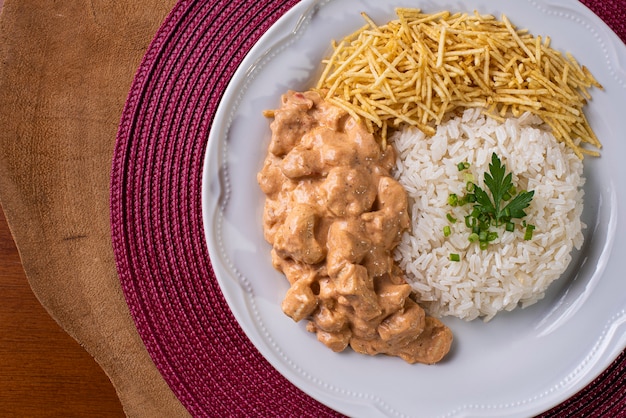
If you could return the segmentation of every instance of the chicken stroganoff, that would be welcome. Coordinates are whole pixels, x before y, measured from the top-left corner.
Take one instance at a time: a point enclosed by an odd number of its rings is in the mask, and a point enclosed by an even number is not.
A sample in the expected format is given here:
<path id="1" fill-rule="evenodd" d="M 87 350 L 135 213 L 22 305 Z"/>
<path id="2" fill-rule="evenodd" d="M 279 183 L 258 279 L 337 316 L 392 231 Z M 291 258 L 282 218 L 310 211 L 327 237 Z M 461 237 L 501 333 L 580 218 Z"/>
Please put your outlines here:
<path id="1" fill-rule="evenodd" d="M 339 107 L 326 103 L 316 91 L 302 93 L 290 91 L 283 96 L 281 107 L 274 111 L 274 120 L 271 124 L 272 138 L 263 168 L 257 176 L 260 187 L 267 197 L 263 219 L 265 237 L 272 246 L 273 265 L 286 276 L 291 285 L 282 304 L 283 311 L 295 321 L 308 320 L 307 329 L 317 335 L 317 339 L 337 353 L 349 346 L 355 351 L 372 355 L 380 353 L 397 356 L 410 363 L 436 363 L 448 352 L 452 341 L 452 332 L 437 319 L 426 316 L 423 309 L 411 299 L 411 289 L 393 259 L 392 252 L 409 224 L 406 192 L 389 173 L 395 163 L 395 154 L 391 146 L 382 149 L 366 127 Z"/>

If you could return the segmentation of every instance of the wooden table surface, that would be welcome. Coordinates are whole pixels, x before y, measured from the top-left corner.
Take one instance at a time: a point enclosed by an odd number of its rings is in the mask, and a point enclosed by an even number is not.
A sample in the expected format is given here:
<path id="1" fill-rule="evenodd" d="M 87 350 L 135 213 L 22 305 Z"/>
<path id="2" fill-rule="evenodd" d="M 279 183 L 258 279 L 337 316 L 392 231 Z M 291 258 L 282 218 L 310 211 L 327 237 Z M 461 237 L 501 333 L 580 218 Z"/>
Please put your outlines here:
<path id="1" fill-rule="evenodd" d="M 124 417 L 123 411 L 111 382 L 95 361 L 77 342 L 64 332 L 48 314 L 31 291 L 3 212 L 0 209 L 0 417 Z"/>

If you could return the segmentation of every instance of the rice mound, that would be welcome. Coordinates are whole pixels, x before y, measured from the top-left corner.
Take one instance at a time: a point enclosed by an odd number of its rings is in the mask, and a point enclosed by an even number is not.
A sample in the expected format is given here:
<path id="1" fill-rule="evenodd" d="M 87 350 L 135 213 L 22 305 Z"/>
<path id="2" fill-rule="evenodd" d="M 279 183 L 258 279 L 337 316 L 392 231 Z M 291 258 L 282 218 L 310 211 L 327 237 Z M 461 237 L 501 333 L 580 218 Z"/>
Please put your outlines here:
<path id="1" fill-rule="evenodd" d="M 481 317 L 487 322 L 500 311 L 529 306 L 544 297 L 545 291 L 552 282 L 560 277 L 572 259 L 572 248 L 580 249 L 583 242 L 581 215 L 583 207 L 583 165 L 572 149 L 558 142 L 540 118 L 529 113 L 505 119 L 503 123 L 482 114 L 480 109 L 468 109 L 460 116 L 454 117 L 438 126 L 435 136 L 427 137 L 418 129 L 409 127 L 395 133 L 390 140 L 398 152 L 395 176 L 408 192 L 412 230 L 404 234 L 394 256 L 414 290 L 418 300 L 430 315 L 438 317 L 449 315 L 469 320 Z M 472 210 L 470 205 L 452 208 L 448 203 L 448 197 L 452 192 L 461 196 L 466 193 L 466 173 L 471 172 L 477 184 L 484 188 L 484 173 L 488 171 L 493 151 L 498 155 L 508 172 L 513 172 L 513 182 L 518 190 L 534 190 L 535 194 L 524 219 L 536 227 L 531 240 L 524 241 L 524 229 L 516 219 L 515 232 L 507 232 L 502 228 L 497 229 L 499 237 L 485 250 L 467 240 L 470 232 L 463 219 Z M 460 172 L 456 166 L 461 162 L 470 162 L 469 170 Z M 450 253 L 460 254 L 460 262 L 450 261 Z M 444 238 L 443 229 L 448 224 L 451 228 L 451 235 Z M 458 221 L 453 224 L 445 217 L 451 213 Z"/>

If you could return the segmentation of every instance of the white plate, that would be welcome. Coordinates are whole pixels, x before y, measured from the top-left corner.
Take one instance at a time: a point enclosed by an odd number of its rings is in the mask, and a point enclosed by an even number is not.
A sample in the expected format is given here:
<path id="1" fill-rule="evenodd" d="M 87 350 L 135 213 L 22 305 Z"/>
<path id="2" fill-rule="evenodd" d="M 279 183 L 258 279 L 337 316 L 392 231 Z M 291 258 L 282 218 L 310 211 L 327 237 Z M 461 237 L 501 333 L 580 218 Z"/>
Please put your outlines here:
<path id="1" fill-rule="evenodd" d="M 203 217 L 212 264 L 227 302 L 250 340 L 279 372 L 309 395 L 332 408 L 352 416 L 527 416 L 545 411 L 572 396 L 599 375 L 626 347 L 626 280 L 622 256 L 626 255 L 626 186 L 626 116 L 626 48 L 616 35 L 595 15 L 578 2 L 562 0 L 481 0 L 440 2 L 413 0 L 339 0 L 318 2 L 305 0 L 286 14 L 261 38 L 238 69 L 222 100 L 211 131 L 203 176 Z M 571 268 L 550 288 L 545 299 L 526 309 L 500 314 L 489 323 L 444 319 L 456 337 L 450 354 L 442 363 L 432 366 L 408 364 L 395 357 L 357 355 L 349 350 L 339 354 L 333 353 L 282 312 L 279 306 L 288 287 L 286 279 L 271 267 L 268 244 L 263 239 L 261 221 L 264 198 L 256 181 L 270 138 L 268 123 L 261 111 L 278 107 L 280 95 L 288 89 L 303 90 L 311 87 L 320 71 L 320 61 L 330 50 L 330 39 L 339 39 L 364 25 L 359 13 L 364 10 L 379 24 L 395 17 L 393 9 L 398 6 L 420 7 L 425 12 L 444 10 L 504 14 L 519 28 L 527 28 L 535 35 L 551 35 L 554 48 L 571 52 L 605 87 L 605 91 L 593 90 L 594 97 L 587 109 L 589 121 L 604 145 L 602 157 L 584 159 L 586 178 L 584 220 L 588 225 L 583 249 L 575 255 Z"/>

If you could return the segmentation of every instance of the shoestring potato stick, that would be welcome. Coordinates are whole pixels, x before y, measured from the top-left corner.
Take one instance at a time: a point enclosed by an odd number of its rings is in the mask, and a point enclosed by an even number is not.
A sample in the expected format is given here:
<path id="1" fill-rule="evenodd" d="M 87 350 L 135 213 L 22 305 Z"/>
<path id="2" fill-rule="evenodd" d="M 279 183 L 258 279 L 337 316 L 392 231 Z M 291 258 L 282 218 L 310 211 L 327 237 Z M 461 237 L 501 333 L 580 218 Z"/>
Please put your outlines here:
<path id="1" fill-rule="evenodd" d="M 598 156 L 601 146 L 582 109 L 591 98 L 590 87 L 602 88 L 587 68 L 579 64 L 571 54 L 552 49 L 550 37 L 533 36 L 526 30 L 518 30 L 504 14 L 500 20 L 490 15 L 442 12 L 427 15 L 418 9 L 398 8 L 396 12 L 398 18 L 380 26 L 364 13 L 365 26 L 338 42 L 334 42 L 332 55 L 323 61 L 324 69 L 315 88 L 324 93 L 325 99 L 344 109 L 351 115 L 364 121 L 370 131 L 376 133 L 385 145 L 389 131 L 405 124 L 416 126 L 430 136 L 446 116 L 460 108 L 479 107 L 490 117 L 501 119 L 510 114 L 517 116 L 527 111 L 538 115 L 550 126 L 556 138 L 571 147 L 581 159 L 586 155 Z"/>

